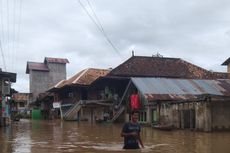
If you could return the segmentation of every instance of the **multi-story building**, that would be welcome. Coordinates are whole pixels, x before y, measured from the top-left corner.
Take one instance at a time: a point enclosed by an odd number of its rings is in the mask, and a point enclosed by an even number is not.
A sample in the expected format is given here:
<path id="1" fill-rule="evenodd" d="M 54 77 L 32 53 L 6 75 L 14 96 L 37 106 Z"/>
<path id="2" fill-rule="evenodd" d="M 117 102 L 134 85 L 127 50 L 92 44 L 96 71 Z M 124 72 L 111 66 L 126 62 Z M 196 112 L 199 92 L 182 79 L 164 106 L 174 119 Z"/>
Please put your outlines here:
<path id="1" fill-rule="evenodd" d="M 39 94 L 45 93 L 48 89 L 52 87 L 60 81 L 64 79 L 66 79 L 66 63 L 69 63 L 68 59 L 60 58 L 55 58 L 45 57 L 44 61 L 43 63 L 35 62 L 27 62 L 26 73 L 27 74 L 29 74 L 29 90 L 31 94 L 31 96 L 29 99 L 30 102 L 34 102 L 38 98 Z"/>

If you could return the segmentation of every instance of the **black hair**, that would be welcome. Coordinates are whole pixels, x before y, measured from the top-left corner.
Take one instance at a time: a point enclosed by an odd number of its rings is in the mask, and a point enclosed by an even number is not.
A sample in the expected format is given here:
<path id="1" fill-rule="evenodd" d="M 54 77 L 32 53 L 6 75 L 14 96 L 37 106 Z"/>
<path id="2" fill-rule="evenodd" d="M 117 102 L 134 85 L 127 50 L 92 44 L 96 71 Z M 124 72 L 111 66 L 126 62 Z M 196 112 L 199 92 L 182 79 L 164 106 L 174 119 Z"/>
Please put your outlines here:
<path id="1" fill-rule="evenodd" d="M 139 115 L 139 111 L 137 110 L 132 110 L 131 113 L 132 116 L 134 113 L 138 113 Z"/>

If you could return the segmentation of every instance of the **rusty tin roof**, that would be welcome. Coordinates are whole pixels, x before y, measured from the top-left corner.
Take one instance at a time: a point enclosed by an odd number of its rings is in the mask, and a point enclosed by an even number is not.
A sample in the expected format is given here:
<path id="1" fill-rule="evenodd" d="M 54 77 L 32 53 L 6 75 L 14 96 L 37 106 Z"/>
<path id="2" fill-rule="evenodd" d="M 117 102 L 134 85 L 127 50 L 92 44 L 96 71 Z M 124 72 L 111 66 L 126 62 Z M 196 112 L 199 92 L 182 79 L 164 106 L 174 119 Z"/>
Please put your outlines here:
<path id="1" fill-rule="evenodd" d="M 29 70 L 44 71 L 49 71 L 49 69 L 46 64 L 42 63 L 34 62 L 27 62 L 26 73 L 27 75 L 29 72 Z"/>
<path id="2" fill-rule="evenodd" d="M 49 63 L 59 63 L 64 64 L 69 63 L 68 59 L 64 58 L 55 58 L 49 57 L 45 57 L 44 62 L 44 63 L 48 62 Z"/>
<path id="3" fill-rule="evenodd" d="M 205 95 L 226 96 L 230 97 L 230 80 L 228 79 L 210 80 L 188 79 L 179 79 L 157 78 L 131 78 L 132 81 L 138 89 L 145 97 L 148 101 L 167 100 L 189 100 L 198 98 L 200 96 Z"/>

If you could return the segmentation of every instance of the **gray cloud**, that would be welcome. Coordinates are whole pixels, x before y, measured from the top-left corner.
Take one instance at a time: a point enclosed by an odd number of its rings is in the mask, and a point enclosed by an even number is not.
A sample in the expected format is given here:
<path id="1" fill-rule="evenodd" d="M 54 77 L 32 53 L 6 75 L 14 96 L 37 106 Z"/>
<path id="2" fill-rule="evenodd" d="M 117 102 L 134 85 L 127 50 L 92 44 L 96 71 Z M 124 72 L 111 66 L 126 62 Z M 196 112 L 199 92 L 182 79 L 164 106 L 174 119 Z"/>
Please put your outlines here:
<path id="1" fill-rule="evenodd" d="M 174 1 L 168 0 L 157 1 L 149 0 L 145 0 L 141 1 L 137 0 L 89 0 L 100 21 L 109 38 L 119 50 L 119 54 L 113 49 L 102 34 L 88 16 L 77 0 L 48 0 L 44 1 L 38 0 L 32 0 L 28 1 L 22 1 L 22 10 L 21 27 L 19 40 L 13 39 L 13 24 L 8 30 L 6 23 L 7 20 L 5 12 L 4 18 L 1 22 L 4 28 L 0 30 L 2 35 L 9 33 L 11 43 L 16 46 L 14 51 L 7 50 L 7 42 L 3 41 L 3 47 L 7 64 L 8 70 L 18 73 L 17 82 L 13 86 L 18 90 L 22 92 L 28 92 L 29 81 L 28 77 L 25 73 L 27 61 L 43 62 L 44 57 L 55 57 L 68 58 L 70 62 L 67 66 L 67 72 L 68 78 L 83 69 L 90 67 L 104 68 L 115 67 L 127 59 L 131 56 L 131 51 L 134 50 L 136 55 L 140 55 L 151 56 L 157 52 L 167 57 L 172 57 L 181 58 L 209 70 L 220 71 L 226 71 L 227 68 L 219 65 L 229 57 L 230 39 L 230 17 L 230 2 L 227 0 L 202 0 L 204 1 L 196 0 L 190 1 L 178 0 Z M 86 0 L 80 0 L 90 12 L 93 15 Z M 14 20 L 10 9 L 10 21 Z M 1 58 L 0 63 L 0 67 L 3 67 L 3 62 Z M 9 0 L 12 7 L 14 0 Z M 18 3 L 17 6 L 17 11 L 19 10 Z M 4 8 L 4 12 L 8 9 Z"/>

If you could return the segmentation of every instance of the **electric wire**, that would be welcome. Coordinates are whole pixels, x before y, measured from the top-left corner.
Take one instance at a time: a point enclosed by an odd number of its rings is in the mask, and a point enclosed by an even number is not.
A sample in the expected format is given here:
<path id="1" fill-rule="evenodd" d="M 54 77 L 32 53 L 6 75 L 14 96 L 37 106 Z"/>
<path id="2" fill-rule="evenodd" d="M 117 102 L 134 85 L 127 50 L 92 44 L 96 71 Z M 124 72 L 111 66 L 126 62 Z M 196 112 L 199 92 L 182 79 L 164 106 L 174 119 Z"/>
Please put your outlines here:
<path id="1" fill-rule="evenodd" d="M 18 14 L 17 19 L 18 19 L 17 22 L 17 28 L 15 30 L 15 43 L 16 41 L 15 49 L 16 47 L 15 51 L 16 53 L 16 48 L 19 52 L 20 48 L 20 41 L 21 27 L 22 13 L 22 0 L 18 0 L 18 4 L 17 9 L 18 7 L 18 12 L 15 14 Z M 17 56 L 15 56 L 15 60 L 14 61 L 18 60 L 17 59 Z"/>
<path id="2" fill-rule="evenodd" d="M 7 5 L 6 10 L 7 8 L 6 13 L 6 21 L 7 19 L 6 24 L 6 34 L 7 32 L 6 38 L 7 36 L 6 41 L 6 54 L 7 52 L 6 56 L 7 54 L 6 59 L 7 63 L 11 63 L 9 62 L 10 52 L 10 17 L 9 13 L 10 9 L 10 0 L 7 0 L 7 4 L 6 2 Z M 6 66 L 7 68 L 8 70 L 8 66 Z"/>
<path id="3" fill-rule="evenodd" d="M 80 0 L 78 0 L 79 3 L 88 16 L 91 20 L 96 26 L 98 29 L 103 35 L 111 46 L 121 58 L 121 55 L 117 48 L 112 42 L 106 33 L 102 25 L 95 12 L 92 8 L 91 3 L 90 5 L 89 1 L 87 1 L 91 10 L 93 13 L 95 17 L 95 19 L 94 19 L 86 8 Z"/>
<path id="4" fill-rule="evenodd" d="M 12 59 L 11 57 L 12 63 L 12 71 L 16 71 L 14 70 L 15 68 L 15 63 L 14 65 L 16 58 L 15 60 L 16 54 L 16 50 L 15 46 L 16 38 L 16 3 L 17 5 L 16 0 L 13 0 L 13 25 L 12 34 L 13 32 L 12 37 Z"/>
<path id="5" fill-rule="evenodd" d="M 17 51 L 19 47 L 20 32 L 21 26 L 22 6 L 22 0 L 0 0 L 0 49 L 0 55 L 2 60 L 0 60 L 0 67 L 3 67 L 5 71 L 9 70 L 10 67 L 11 71 L 15 71 L 15 63 L 17 59 L 16 49 Z"/>
<path id="6" fill-rule="evenodd" d="M 89 0 L 86 0 L 89 6 L 89 7 L 91 10 L 96 20 L 100 27 L 103 34 L 107 40 L 115 50 L 117 53 L 118 51 L 119 56 L 120 54 L 120 53 L 117 48 L 108 36 L 103 27 L 100 20 L 99 19 L 96 14 L 96 13 L 93 8 Z"/>
<path id="7" fill-rule="evenodd" d="M 4 53 L 2 47 L 2 41 L 0 39 L 0 48 L 2 57 L 4 70 L 7 71 L 6 69 L 6 65 Z"/>
<path id="8" fill-rule="evenodd" d="M 0 47 L 2 58 L 2 60 L 3 64 L 2 62 L 4 70 L 6 71 L 6 65 L 5 58 L 4 49 L 4 45 L 3 45 L 5 42 L 5 32 L 4 32 L 5 30 L 3 22 L 4 24 L 4 13 L 3 15 L 4 11 L 4 6 L 3 8 L 4 4 L 4 2 L 5 1 L 1 0 L 1 7 L 0 9 L 1 13 L 0 11 L 1 17 L 0 15 L 1 27 L 1 32 L 0 43 Z"/>

